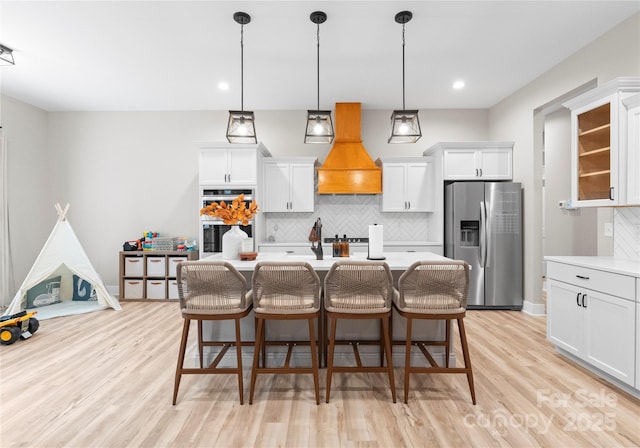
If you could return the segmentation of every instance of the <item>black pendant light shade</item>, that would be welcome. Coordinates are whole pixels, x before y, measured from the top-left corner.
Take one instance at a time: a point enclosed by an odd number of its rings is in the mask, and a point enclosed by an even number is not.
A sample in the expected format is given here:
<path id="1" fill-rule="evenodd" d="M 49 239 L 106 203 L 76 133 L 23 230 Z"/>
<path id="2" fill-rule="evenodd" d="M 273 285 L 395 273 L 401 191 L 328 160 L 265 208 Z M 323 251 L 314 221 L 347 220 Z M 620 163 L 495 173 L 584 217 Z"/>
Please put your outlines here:
<path id="1" fill-rule="evenodd" d="M 0 44 L 0 65 L 15 65 L 15 61 L 13 55 L 13 51 L 11 48 L 7 47 L 4 45 Z"/>
<path id="2" fill-rule="evenodd" d="M 319 99 L 319 49 L 320 45 L 319 34 L 319 25 L 325 22 L 327 18 L 326 12 L 316 11 L 310 14 L 310 20 L 317 25 L 317 106 L 318 110 L 308 110 L 307 122 L 304 143 L 331 143 L 334 138 L 334 133 L 331 115 L 331 111 L 320 110 Z"/>
<path id="3" fill-rule="evenodd" d="M 418 110 L 405 110 L 405 46 L 404 25 L 412 19 L 412 13 L 409 11 L 401 11 L 395 15 L 395 22 L 402 24 L 402 80 L 403 102 L 403 110 L 395 110 L 391 116 L 391 132 L 387 143 L 414 143 L 422 136 L 418 115 Z"/>
<path id="4" fill-rule="evenodd" d="M 253 111 L 229 111 L 229 119 L 226 136 L 230 143 L 257 143 L 255 128 L 255 117 Z"/>
<path id="5" fill-rule="evenodd" d="M 240 42 L 241 50 L 241 111 L 229 111 L 229 118 L 226 136 L 227 140 L 231 143 L 257 143 L 257 139 L 255 129 L 255 117 L 253 111 L 245 111 L 243 107 L 243 31 L 244 25 L 250 23 L 251 19 L 248 13 L 241 12 L 237 12 L 232 16 L 236 22 L 241 25 L 241 38 Z"/>
<path id="6" fill-rule="evenodd" d="M 421 136 L 421 130 L 418 115 L 418 110 L 396 110 L 392 113 L 391 120 L 391 134 L 387 143 L 415 143 Z"/>
<path id="7" fill-rule="evenodd" d="M 334 138 L 334 134 L 331 115 L 331 111 L 308 110 L 307 123 L 305 137 L 305 143 L 331 143 Z"/>

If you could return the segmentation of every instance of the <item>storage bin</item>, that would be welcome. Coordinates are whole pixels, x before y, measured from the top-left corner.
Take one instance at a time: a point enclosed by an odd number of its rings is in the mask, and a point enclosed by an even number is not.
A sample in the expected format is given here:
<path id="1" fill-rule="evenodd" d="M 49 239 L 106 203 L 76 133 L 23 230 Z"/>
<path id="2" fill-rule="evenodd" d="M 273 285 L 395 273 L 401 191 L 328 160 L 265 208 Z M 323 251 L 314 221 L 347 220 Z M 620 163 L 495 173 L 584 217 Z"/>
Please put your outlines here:
<path id="1" fill-rule="evenodd" d="M 187 261 L 189 259 L 185 256 L 178 256 L 174 257 L 172 256 L 168 258 L 168 277 L 176 277 L 177 275 L 177 265 L 178 263 L 183 261 Z"/>
<path id="2" fill-rule="evenodd" d="M 169 280 L 168 287 L 168 298 L 171 299 L 179 299 L 178 286 L 177 280 Z"/>
<path id="3" fill-rule="evenodd" d="M 143 264 L 144 260 L 143 257 L 131 256 L 133 257 L 124 257 L 124 275 L 127 277 L 142 277 L 143 275 L 144 266 Z"/>
<path id="4" fill-rule="evenodd" d="M 166 273 L 166 258 L 163 256 L 147 256 L 146 259 L 146 277 L 165 277 Z"/>
<path id="5" fill-rule="evenodd" d="M 129 299 L 139 299 L 144 297 L 143 290 L 143 280 L 124 280 L 124 290 L 122 293 L 122 298 Z"/>
<path id="6" fill-rule="evenodd" d="M 146 280 L 146 299 L 166 299 L 166 280 Z"/>

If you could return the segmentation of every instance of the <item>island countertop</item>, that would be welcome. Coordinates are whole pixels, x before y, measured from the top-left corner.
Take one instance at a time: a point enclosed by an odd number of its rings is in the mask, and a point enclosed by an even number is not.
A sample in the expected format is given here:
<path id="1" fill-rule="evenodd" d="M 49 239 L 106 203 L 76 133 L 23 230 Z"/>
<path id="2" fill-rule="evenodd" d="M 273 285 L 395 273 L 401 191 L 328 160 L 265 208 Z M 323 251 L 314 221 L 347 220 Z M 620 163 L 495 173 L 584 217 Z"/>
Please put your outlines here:
<path id="1" fill-rule="evenodd" d="M 350 257 L 335 257 L 325 254 L 322 260 L 317 260 L 315 255 L 311 254 L 307 255 L 303 255 L 273 252 L 260 252 L 255 260 L 250 261 L 232 260 L 228 260 L 238 271 L 253 271 L 257 262 L 264 261 L 304 261 L 309 263 L 315 270 L 322 271 L 328 271 L 335 261 L 342 260 L 350 260 L 367 261 L 367 253 L 352 253 Z M 385 261 L 393 271 L 405 270 L 415 262 L 422 260 L 430 261 L 445 260 L 449 259 L 431 252 L 385 252 Z M 222 254 L 215 254 L 203 258 L 202 260 L 222 260 Z"/>

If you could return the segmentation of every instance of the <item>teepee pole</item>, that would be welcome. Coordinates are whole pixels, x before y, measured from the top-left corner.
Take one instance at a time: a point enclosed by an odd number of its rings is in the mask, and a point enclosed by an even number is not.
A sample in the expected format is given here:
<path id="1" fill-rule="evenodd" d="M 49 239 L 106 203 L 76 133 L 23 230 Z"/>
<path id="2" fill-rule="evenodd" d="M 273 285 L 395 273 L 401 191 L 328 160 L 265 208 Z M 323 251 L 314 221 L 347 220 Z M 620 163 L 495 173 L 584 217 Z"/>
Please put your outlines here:
<path id="1" fill-rule="evenodd" d="M 68 202 L 66 205 L 64 209 L 63 210 L 59 203 L 56 203 L 55 206 L 57 212 L 59 216 L 59 221 L 65 221 L 66 219 L 66 214 L 69 208 L 70 204 Z"/>

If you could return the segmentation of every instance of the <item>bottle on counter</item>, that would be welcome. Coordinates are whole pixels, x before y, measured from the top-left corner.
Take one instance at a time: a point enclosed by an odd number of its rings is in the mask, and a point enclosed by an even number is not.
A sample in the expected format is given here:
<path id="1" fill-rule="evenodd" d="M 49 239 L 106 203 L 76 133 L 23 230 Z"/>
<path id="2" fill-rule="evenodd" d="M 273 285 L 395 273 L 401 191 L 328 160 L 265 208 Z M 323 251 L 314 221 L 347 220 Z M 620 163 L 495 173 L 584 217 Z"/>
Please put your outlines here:
<path id="1" fill-rule="evenodd" d="M 332 251 L 333 257 L 337 257 L 341 256 L 341 248 L 339 239 L 338 234 L 336 234 L 333 243 L 332 247 Z"/>
<path id="2" fill-rule="evenodd" d="M 341 252 L 340 256 L 343 257 L 349 257 L 349 251 L 350 251 L 349 247 L 349 243 L 345 234 L 341 243 Z"/>

